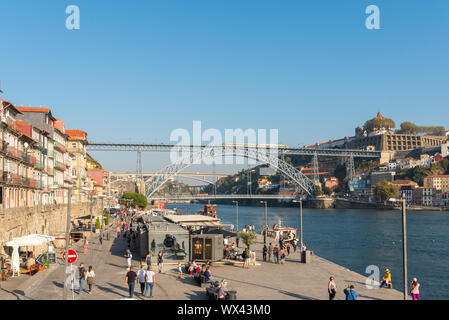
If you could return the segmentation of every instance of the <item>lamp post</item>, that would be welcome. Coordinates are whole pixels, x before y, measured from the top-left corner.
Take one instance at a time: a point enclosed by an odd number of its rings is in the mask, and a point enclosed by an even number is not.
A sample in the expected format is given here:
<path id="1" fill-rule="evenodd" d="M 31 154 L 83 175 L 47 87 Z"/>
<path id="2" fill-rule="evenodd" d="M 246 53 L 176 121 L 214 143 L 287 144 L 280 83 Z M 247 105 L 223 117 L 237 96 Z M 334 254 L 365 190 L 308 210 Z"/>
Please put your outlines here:
<path id="1" fill-rule="evenodd" d="M 408 293 L 407 292 L 408 285 L 407 280 L 407 246 L 406 225 L 406 200 L 404 196 L 402 198 L 402 222 L 403 252 L 403 278 L 404 286 L 403 288 L 404 300 L 407 300 Z"/>
<path id="2" fill-rule="evenodd" d="M 265 205 L 265 220 L 264 237 L 264 245 L 266 245 L 267 235 L 268 224 L 267 223 L 267 201 L 260 201 L 260 203 L 264 203 Z"/>
<path id="3" fill-rule="evenodd" d="M 67 214 L 66 222 L 65 242 L 65 249 L 66 257 L 64 265 L 65 264 L 66 269 L 67 271 L 68 263 L 68 253 L 70 241 L 70 233 L 71 211 L 71 199 L 72 187 L 73 186 L 69 185 L 68 190 Z M 63 287 L 63 300 L 67 300 L 67 294 L 65 286 L 66 279 L 64 278 L 63 284 L 62 289 Z M 50 186 L 50 189 L 54 190 L 62 188 L 58 185 L 52 185 L 54 186 Z"/>
<path id="4" fill-rule="evenodd" d="M 299 202 L 300 206 L 300 251 L 302 252 L 303 243 L 303 239 L 302 222 L 302 210 L 303 212 L 302 203 L 302 198 L 299 200 L 293 200 L 293 202 Z"/>
<path id="5" fill-rule="evenodd" d="M 236 199 L 235 201 L 231 201 L 236 204 L 236 228 L 237 234 L 239 230 L 238 215 L 238 202 Z"/>

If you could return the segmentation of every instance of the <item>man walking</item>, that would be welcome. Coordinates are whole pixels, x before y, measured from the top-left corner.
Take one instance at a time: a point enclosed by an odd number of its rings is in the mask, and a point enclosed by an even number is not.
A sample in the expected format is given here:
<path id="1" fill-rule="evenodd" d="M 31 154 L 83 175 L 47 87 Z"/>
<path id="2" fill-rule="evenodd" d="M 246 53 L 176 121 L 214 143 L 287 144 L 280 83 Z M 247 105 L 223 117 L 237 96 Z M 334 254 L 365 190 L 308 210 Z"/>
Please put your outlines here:
<path id="1" fill-rule="evenodd" d="M 150 265 L 149 265 L 145 275 L 146 287 L 144 295 L 144 297 L 147 297 L 148 291 L 149 288 L 150 290 L 150 298 L 153 298 L 153 289 L 155 282 L 155 274 L 152 270 L 152 266 Z"/>
<path id="2" fill-rule="evenodd" d="M 137 280 L 137 275 L 134 271 L 132 266 L 131 266 L 127 274 L 126 273 L 125 283 L 128 284 L 129 290 L 129 296 L 132 300 L 134 292 L 135 284 Z"/>
<path id="3" fill-rule="evenodd" d="M 144 296 L 145 289 L 146 283 L 145 279 L 146 271 L 144 269 L 144 265 L 141 265 L 141 267 L 137 274 L 140 286 L 141 291 L 141 295 Z"/>
<path id="4" fill-rule="evenodd" d="M 127 258 L 127 262 L 128 270 L 130 270 L 132 263 L 132 252 L 131 254 L 130 249 L 126 249 L 126 252 L 125 257 Z"/>
<path id="5" fill-rule="evenodd" d="M 83 263 L 81 263 L 79 267 L 79 293 L 82 293 L 83 291 L 83 284 L 86 278 L 87 271 L 86 270 Z"/>

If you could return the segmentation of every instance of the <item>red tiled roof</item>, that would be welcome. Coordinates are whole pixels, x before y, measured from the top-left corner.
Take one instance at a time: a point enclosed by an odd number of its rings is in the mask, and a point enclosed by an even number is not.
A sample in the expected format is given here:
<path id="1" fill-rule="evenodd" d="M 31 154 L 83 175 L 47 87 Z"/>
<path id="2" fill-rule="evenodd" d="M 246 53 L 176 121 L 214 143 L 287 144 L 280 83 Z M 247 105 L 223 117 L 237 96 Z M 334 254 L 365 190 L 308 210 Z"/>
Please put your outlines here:
<path id="1" fill-rule="evenodd" d="M 76 129 L 66 129 L 65 132 L 68 136 L 68 139 L 71 140 L 83 140 L 87 141 L 87 133 L 83 131 Z"/>
<path id="2" fill-rule="evenodd" d="M 34 107 L 22 107 L 18 106 L 17 109 L 22 112 L 38 112 L 43 113 L 41 112 L 47 113 L 51 111 L 51 109 L 50 108 Z"/>

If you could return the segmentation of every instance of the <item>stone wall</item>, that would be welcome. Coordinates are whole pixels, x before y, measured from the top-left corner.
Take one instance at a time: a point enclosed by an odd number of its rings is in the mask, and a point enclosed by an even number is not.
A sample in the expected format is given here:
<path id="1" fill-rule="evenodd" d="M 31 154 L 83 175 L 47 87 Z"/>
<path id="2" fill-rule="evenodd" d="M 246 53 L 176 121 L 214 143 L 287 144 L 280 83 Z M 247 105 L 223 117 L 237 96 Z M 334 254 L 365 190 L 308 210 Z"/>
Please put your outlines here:
<path id="1" fill-rule="evenodd" d="M 4 245 L 13 238 L 33 234 L 43 234 L 48 235 L 65 234 L 67 217 L 67 205 L 49 205 L 41 207 L 40 211 L 38 207 L 26 208 L 19 208 L 3 209 L 0 213 L 0 253 L 5 254 L 9 254 L 9 248 Z M 75 221 L 79 218 L 90 214 L 90 202 L 83 203 L 75 203 L 71 205 L 71 221 Z M 101 201 L 97 201 L 93 209 L 93 217 L 101 215 Z M 43 250 L 35 248 L 36 253 Z M 95 223 L 95 218 L 93 218 L 93 223 Z"/>

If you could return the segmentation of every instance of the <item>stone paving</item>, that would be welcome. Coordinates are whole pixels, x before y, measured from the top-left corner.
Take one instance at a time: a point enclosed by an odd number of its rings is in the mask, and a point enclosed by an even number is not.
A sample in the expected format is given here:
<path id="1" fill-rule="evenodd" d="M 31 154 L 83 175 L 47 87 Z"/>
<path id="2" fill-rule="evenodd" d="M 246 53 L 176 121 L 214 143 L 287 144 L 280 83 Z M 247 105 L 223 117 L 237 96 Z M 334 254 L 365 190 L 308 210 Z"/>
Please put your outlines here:
<path id="1" fill-rule="evenodd" d="M 212 275 L 217 279 L 227 279 L 229 290 L 237 290 L 237 297 L 240 301 L 244 299 L 253 300 L 283 300 L 288 299 L 311 300 L 317 299 L 328 300 L 327 287 L 328 279 L 332 275 L 336 278 L 337 290 L 336 300 L 344 300 L 343 289 L 349 284 L 353 284 L 359 295 L 359 300 L 376 299 L 402 299 L 402 293 L 393 289 L 368 289 L 365 285 L 365 277 L 343 267 L 314 256 L 310 264 L 299 263 L 299 251 L 286 257 L 286 264 L 276 264 L 269 262 L 258 261 L 258 265 L 246 270 L 239 266 L 225 265 L 212 265 Z M 126 260 L 124 256 L 126 244 L 123 238 L 116 238 L 115 233 L 111 240 L 104 240 L 101 246 L 98 241 L 98 235 L 94 235 L 89 241 L 89 249 L 85 255 L 82 251 L 80 243 L 77 250 L 79 258 L 76 263 L 84 262 L 86 267 L 92 265 L 96 274 L 96 282 L 92 294 L 83 293 L 74 295 L 74 300 L 105 300 L 128 299 L 128 289 L 125 283 L 126 267 Z M 14 289 L 14 280 L 3 282 L 0 292 L 0 299 L 44 299 L 55 300 L 62 299 L 62 281 L 66 276 L 64 272 L 64 265 L 55 265 L 52 269 L 45 271 L 46 275 L 31 285 L 27 285 L 35 276 L 29 278 L 20 286 L 27 289 L 20 290 Z M 184 279 L 177 279 L 177 265 L 164 264 L 163 273 L 156 273 L 156 284 L 154 288 L 154 300 L 206 300 L 205 288 L 200 288 L 189 275 L 184 275 Z M 261 259 L 262 238 L 252 248 L 256 253 L 257 258 Z M 137 283 L 135 290 L 135 300 L 141 300 L 140 287 Z M 134 259 L 133 264 L 135 270 L 139 269 L 140 260 Z M 68 292 L 68 299 L 72 299 L 72 294 Z"/>

